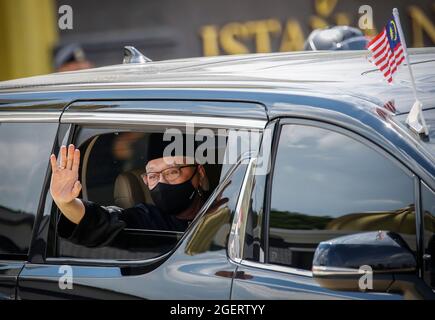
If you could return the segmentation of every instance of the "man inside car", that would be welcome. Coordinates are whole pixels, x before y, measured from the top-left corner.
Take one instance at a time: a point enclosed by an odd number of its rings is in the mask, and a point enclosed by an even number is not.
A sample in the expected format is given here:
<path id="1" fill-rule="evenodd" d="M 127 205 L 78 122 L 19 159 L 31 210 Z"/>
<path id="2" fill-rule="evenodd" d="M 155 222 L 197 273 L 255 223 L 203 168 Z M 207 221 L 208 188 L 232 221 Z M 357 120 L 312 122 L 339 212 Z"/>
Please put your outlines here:
<path id="1" fill-rule="evenodd" d="M 81 190 L 81 184 L 78 178 L 80 159 L 80 152 L 73 144 L 61 147 L 59 165 L 54 154 L 50 156 L 52 172 L 50 192 L 54 201 L 62 213 L 58 225 L 58 231 L 60 236 L 68 239 L 74 243 L 91 247 L 108 245 L 124 228 L 178 231 L 185 231 L 190 223 L 199 211 L 207 198 L 208 180 L 203 166 L 194 163 L 184 152 L 177 154 L 177 147 L 174 154 L 170 156 L 163 156 L 166 145 L 163 141 L 163 134 L 151 134 L 148 150 L 148 161 L 146 165 L 146 172 L 142 176 L 144 183 L 148 186 L 151 196 L 155 205 L 140 203 L 130 208 L 124 209 L 113 206 L 104 207 L 93 202 L 77 198 Z"/>

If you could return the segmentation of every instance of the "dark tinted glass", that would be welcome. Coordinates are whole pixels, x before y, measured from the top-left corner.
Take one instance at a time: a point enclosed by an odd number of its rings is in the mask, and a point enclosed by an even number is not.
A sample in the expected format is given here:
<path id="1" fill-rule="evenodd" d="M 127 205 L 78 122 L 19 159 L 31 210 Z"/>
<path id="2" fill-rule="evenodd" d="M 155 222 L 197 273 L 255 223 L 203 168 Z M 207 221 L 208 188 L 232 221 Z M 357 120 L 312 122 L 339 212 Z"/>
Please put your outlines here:
<path id="1" fill-rule="evenodd" d="M 31 124 L 9 123 L 0 123 L 0 254 L 27 254 L 34 220 L 42 188 L 57 127 L 57 123 L 41 123 Z"/>
<path id="2" fill-rule="evenodd" d="M 142 202 L 148 205 L 154 205 L 148 188 L 140 176 L 145 172 L 145 166 L 148 160 L 147 152 L 149 145 L 150 132 L 127 131 L 123 132 L 108 132 L 108 129 L 82 128 L 75 142 L 81 151 L 81 166 L 79 170 L 83 188 L 80 197 L 102 206 L 113 206 L 119 209 L 126 209 Z M 96 247 L 88 247 L 76 244 L 66 238 L 57 236 L 53 256 L 99 259 L 146 259 L 158 256 L 171 250 L 178 242 L 183 233 L 175 231 L 149 230 L 143 228 L 140 224 L 136 226 L 132 225 L 124 229 L 107 245 Z M 222 201 L 217 201 L 209 208 L 214 214 L 207 214 L 212 221 L 216 222 L 216 217 L 221 217 L 217 220 L 225 226 L 229 224 L 227 211 L 223 205 L 230 206 L 237 199 L 233 197 L 226 198 L 228 193 L 235 194 L 233 183 L 222 190 Z M 211 162 L 204 165 L 210 188 L 210 194 L 220 182 L 222 162 L 215 163 Z M 218 250 L 220 245 L 224 242 L 208 238 L 213 241 L 210 245 L 210 250 Z M 227 140 L 223 139 L 223 144 L 218 146 L 225 150 Z M 206 243 L 204 239 L 201 249 L 205 248 Z M 207 236 L 211 236 L 210 229 L 207 229 Z M 222 236 L 220 232 L 216 237 Z"/>
<path id="3" fill-rule="evenodd" d="M 212 251 L 216 252 L 219 251 L 221 255 L 226 255 L 227 243 L 231 227 L 232 218 L 236 207 L 241 187 L 246 170 L 246 164 L 240 164 L 223 184 L 221 189 L 214 197 L 211 204 L 207 210 L 200 218 L 195 228 L 192 232 L 192 236 L 187 240 L 186 245 L 185 252 L 190 255 L 203 254 Z"/>
<path id="4" fill-rule="evenodd" d="M 424 219 L 424 230 L 425 252 L 428 256 L 425 260 L 425 277 L 428 283 L 430 283 L 431 287 L 435 289 L 435 227 L 435 193 L 429 188 L 426 185 L 422 184 L 422 196 Z"/>
<path id="5" fill-rule="evenodd" d="M 429 130 L 429 137 L 426 137 L 428 138 L 424 140 L 424 143 L 428 150 L 435 156 L 435 109 L 424 110 L 423 115 L 424 117 Z"/>
<path id="6" fill-rule="evenodd" d="M 86 178 L 87 198 L 101 205 L 112 205 L 115 203 L 114 194 L 114 188 L 117 177 L 123 172 L 135 170 L 140 170 L 144 171 L 146 160 L 146 144 L 145 133 L 139 132 L 115 132 L 117 133 L 103 134 L 90 140 L 86 146 L 80 148 L 84 154 L 85 150 L 90 150 L 87 163 Z"/>
<path id="7" fill-rule="evenodd" d="M 282 127 L 273 175 L 270 218 L 269 253 L 270 262 L 310 270 L 314 252 L 319 242 L 352 233 L 377 230 L 388 230 L 400 233 L 415 251 L 415 227 L 413 179 L 385 156 L 362 143 L 340 133 L 312 126 L 287 125 Z"/>

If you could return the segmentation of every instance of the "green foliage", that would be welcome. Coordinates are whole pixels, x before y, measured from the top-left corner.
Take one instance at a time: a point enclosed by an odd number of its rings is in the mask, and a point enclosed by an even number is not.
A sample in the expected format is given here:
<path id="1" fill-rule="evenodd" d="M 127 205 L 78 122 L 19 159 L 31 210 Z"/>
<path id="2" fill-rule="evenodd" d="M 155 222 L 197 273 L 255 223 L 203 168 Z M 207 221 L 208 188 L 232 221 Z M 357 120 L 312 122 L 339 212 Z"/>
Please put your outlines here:
<path id="1" fill-rule="evenodd" d="M 326 225 L 334 218 L 327 216 L 316 216 L 303 214 L 294 212 L 284 211 L 280 211 L 272 209 L 270 217 L 270 227 L 276 228 L 289 229 L 311 230 L 316 229 L 321 230 L 325 229 Z"/>

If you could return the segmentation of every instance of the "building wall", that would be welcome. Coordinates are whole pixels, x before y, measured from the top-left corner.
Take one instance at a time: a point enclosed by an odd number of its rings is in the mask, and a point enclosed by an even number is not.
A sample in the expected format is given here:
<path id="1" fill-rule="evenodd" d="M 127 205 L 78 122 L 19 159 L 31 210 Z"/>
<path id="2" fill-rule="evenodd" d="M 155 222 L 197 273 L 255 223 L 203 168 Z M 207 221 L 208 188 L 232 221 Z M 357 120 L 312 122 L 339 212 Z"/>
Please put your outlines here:
<path id="1" fill-rule="evenodd" d="M 374 29 L 366 30 L 368 36 L 379 31 L 391 15 L 391 9 L 395 6 L 399 9 L 408 47 L 435 46 L 435 0 L 238 0 L 109 0 L 99 1 L 77 0 L 0 0 L 0 80 L 52 72 L 53 46 L 58 40 L 60 44 L 78 43 L 82 45 L 89 59 L 97 66 L 121 63 L 124 45 L 133 45 L 153 60 L 228 54 L 301 50 L 306 38 L 313 29 L 330 25 L 342 24 L 358 26 L 359 15 L 358 10 L 363 4 L 373 7 Z M 63 4 L 72 7 L 72 29 L 61 30 L 57 21 L 63 16 L 57 11 Z"/>
<path id="2" fill-rule="evenodd" d="M 154 60 L 195 56 L 257 52 L 271 52 L 295 50 L 301 50 L 305 39 L 314 28 L 338 24 L 357 26 L 359 17 L 358 10 L 361 5 L 368 4 L 373 8 L 375 30 L 367 30 L 367 34 L 373 34 L 379 30 L 391 15 L 392 8 L 397 6 L 401 14 L 403 27 L 410 46 L 435 45 L 435 0 L 308 0 L 300 1 L 278 0 L 145 0 L 130 0 L 122 2 L 116 0 L 96 1 L 76 0 L 72 1 L 58 0 L 58 4 L 70 4 L 74 11 L 74 30 L 61 31 L 61 40 L 65 42 L 76 41 L 83 43 L 92 58 L 100 64 L 116 63 L 121 61 L 122 45 L 134 45 Z"/>
<path id="3" fill-rule="evenodd" d="M 52 56 L 51 51 L 54 44 L 57 40 L 56 18 L 55 11 L 55 4 L 53 0 L 0 0 L 0 81 L 10 79 L 48 73 L 53 71 L 52 66 Z"/>

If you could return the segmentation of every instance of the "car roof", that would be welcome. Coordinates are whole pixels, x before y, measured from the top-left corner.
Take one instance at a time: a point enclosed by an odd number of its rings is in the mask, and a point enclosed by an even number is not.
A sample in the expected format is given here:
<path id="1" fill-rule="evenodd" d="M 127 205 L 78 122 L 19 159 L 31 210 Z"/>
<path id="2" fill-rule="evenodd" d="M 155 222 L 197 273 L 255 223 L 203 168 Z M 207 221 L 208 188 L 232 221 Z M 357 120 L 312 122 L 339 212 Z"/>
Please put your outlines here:
<path id="1" fill-rule="evenodd" d="M 207 57 L 160 61 L 137 64 L 124 64 L 78 71 L 59 73 L 0 82 L 0 100 L 2 93 L 23 92 L 40 92 L 58 90 L 81 90 L 91 87 L 95 89 L 119 88 L 123 89 L 131 87 L 140 88 L 187 88 L 245 90 L 263 90 L 281 92 L 288 90 L 332 95 L 354 96 L 380 104 L 393 100 L 399 113 L 408 113 L 414 101 L 407 67 L 402 66 L 395 76 L 395 85 L 388 85 L 380 73 L 368 60 L 368 51 L 361 51 L 340 51 L 296 52 Z M 420 98 L 425 109 L 435 107 L 435 48 L 409 49 L 412 64 Z"/>

